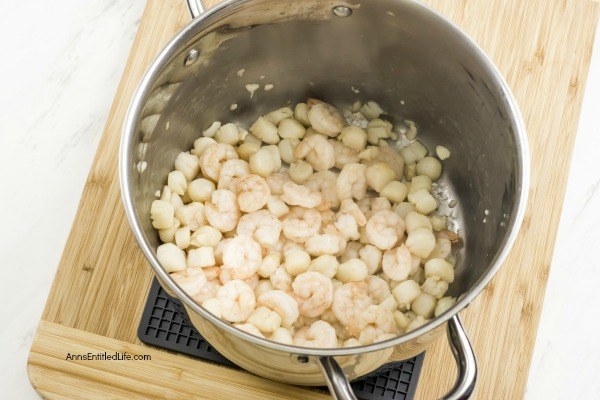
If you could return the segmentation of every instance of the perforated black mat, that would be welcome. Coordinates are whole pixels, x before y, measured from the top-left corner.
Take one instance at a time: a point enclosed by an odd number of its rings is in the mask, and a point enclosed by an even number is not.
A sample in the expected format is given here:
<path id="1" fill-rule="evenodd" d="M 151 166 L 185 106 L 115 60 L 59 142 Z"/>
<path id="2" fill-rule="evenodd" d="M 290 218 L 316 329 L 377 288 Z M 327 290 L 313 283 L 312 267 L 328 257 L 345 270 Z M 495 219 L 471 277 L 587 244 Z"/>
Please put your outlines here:
<path id="1" fill-rule="evenodd" d="M 185 310 L 179 301 L 172 298 L 163 290 L 155 279 L 152 284 L 146 304 L 138 330 L 138 337 L 144 343 L 233 367 L 238 368 L 237 366 L 217 352 L 189 323 Z M 424 357 L 424 353 L 414 358 L 401 362 L 388 363 L 367 376 L 353 382 L 352 386 L 358 398 L 365 400 L 410 400 L 414 397 Z"/>

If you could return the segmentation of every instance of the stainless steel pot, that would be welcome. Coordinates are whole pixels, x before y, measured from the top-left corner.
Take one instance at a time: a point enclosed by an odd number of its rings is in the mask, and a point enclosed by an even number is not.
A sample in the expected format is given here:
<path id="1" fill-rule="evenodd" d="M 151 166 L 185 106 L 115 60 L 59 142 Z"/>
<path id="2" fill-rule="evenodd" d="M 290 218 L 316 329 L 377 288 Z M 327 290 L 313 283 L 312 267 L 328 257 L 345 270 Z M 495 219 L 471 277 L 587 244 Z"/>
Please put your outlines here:
<path id="1" fill-rule="evenodd" d="M 517 106 L 505 81 L 483 52 L 456 27 L 425 6 L 409 0 L 334 1 L 330 0 L 229 0 L 205 12 L 199 0 L 188 0 L 193 19 L 161 52 L 143 78 L 128 111 L 121 144 L 120 173 L 123 202 L 133 233 L 164 288 L 182 301 L 195 327 L 221 354 L 250 371 L 275 380 L 302 385 L 327 385 L 335 399 L 355 399 L 348 382 L 383 365 L 394 350 L 409 358 L 422 351 L 443 331 L 445 324 L 459 371 L 457 383 L 445 399 L 466 399 L 475 387 L 476 359 L 457 314 L 468 305 L 488 283 L 503 262 L 517 234 L 524 213 L 529 181 L 529 160 L 524 125 Z M 303 101 L 309 96 L 326 99 L 338 106 L 347 106 L 358 100 L 376 100 L 396 122 L 408 117 L 418 123 L 421 139 L 429 148 L 440 143 L 452 150 L 452 157 L 444 162 L 442 193 L 459 201 L 452 211 L 465 242 L 457 257 L 456 278 L 449 293 L 459 298 L 456 304 L 447 312 L 406 335 L 368 346 L 323 350 L 279 344 L 247 334 L 206 312 L 178 287 L 158 263 L 155 252 L 159 242 L 148 215 L 156 191 L 160 190 L 178 152 L 191 148 L 195 138 L 215 120 L 248 123 L 261 114 L 289 102 Z M 273 83 L 272 91 L 257 90 L 251 97 L 244 85 L 251 83 Z M 239 105 L 235 111 L 230 110 L 231 103 Z"/>

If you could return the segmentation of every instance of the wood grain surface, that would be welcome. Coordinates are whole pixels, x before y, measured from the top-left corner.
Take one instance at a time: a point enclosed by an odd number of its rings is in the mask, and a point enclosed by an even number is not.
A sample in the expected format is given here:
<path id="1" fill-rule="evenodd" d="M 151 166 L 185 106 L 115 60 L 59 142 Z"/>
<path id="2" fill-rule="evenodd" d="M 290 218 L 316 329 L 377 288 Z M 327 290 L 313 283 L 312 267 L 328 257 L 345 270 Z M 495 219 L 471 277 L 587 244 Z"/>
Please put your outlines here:
<path id="1" fill-rule="evenodd" d="M 31 351 L 27 367 L 32 384 L 41 395 L 50 399 L 137 398 L 224 398 L 273 399 L 328 398 L 321 393 L 274 382 L 243 372 L 145 346 L 136 338 L 136 330 L 153 274 L 130 232 L 120 200 L 117 163 L 120 134 L 127 107 L 142 74 L 158 52 L 175 33 L 190 20 L 183 0 L 149 0 L 142 19 L 97 152 Z M 532 177 L 530 200 L 522 229 L 508 260 L 489 286 L 463 314 L 464 322 L 478 357 L 479 377 L 475 399 L 517 399 L 523 397 L 550 265 L 588 69 L 600 4 L 589 0 L 425 0 L 428 4 L 456 23 L 480 45 L 504 74 L 516 97 L 525 119 L 531 149 Z M 450 388 L 455 378 L 455 367 L 445 337 L 428 350 L 417 393 L 417 399 L 436 399 Z M 131 354 L 151 354 L 152 361 L 65 361 L 67 353 L 97 352 L 126 351 Z"/>

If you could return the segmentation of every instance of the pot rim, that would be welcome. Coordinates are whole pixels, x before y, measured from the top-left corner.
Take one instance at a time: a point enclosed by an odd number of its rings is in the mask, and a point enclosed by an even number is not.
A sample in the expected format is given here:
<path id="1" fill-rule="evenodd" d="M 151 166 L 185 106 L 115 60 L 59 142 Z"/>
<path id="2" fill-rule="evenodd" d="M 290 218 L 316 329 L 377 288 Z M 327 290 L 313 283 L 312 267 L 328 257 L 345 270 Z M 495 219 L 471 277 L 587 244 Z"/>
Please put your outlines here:
<path id="1" fill-rule="evenodd" d="M 487 285 L 502 265 L 509 253 L 518 235 L 525 214 L 530 183 L 530 154 L 524 121 L 515 99 L 505 79 L 495 65 L 479 46 L 456 25 L 428 6 L 414 0 L 410 0 L 413 4 L 431 14 L 470 45 L 484 67 L 488 68 L 495 79 L 509 106 L 511 123 L 515 128 L 515 138 L 519 165 L 516 210 L 508 225 L 510 233 L 504 240 L 495 256 L 487 273 L 479 279 L 471 289 L 459 296 L 459 300 L 446 312 L 413 331 L 384 341 L 357 347 L 322 349 L 283 344 L 249 334 L 218 318 L 198 305 L 191 297 L 179 288 L 160 264 L 154 252 L 144 237 L 140 221 L 136 214 L 130 188 L 129 170 L 134 164 L 130 156 L 133 144 L 132 137 L 137 134 L 137 121 L 141 114 L 144 101 L 153 83 L 162 70 L 168 65 L 168 60 L 175 55 L 185 41 L 211 23 L 220 20 L 223 10 L 235 11 L 248 0 L 226 0 L 194 19 L 174 36 L 154 60 L 142 78 L 130 103 L 124 122 L 119 155 L 119 176 L 122 199 L 128 221 L 138 244 L 158 277 L 171 289 L 184 304 L 219 328 L 229 332 L 241 339 L 268 348 L 289 353 L 316 356 L 342 356 L 377 351 L 408 342 L 440 326 L 469 305 Z"/>

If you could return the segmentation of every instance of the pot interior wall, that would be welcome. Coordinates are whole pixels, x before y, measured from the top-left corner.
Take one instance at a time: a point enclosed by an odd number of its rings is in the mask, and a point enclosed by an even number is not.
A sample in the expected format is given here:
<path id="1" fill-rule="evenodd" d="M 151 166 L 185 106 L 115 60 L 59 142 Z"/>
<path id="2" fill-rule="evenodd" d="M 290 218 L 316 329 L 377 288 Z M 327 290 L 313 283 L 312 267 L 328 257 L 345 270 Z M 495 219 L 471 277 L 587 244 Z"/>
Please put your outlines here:
<path id="1" fill-rule="evenodd" d="M 277 2 L 262 0 L 237 3 L 187 30 L 183 37 L 184 46 L 169 49 L 164 67 L 153 87 L 154 97 L 163 85 L 178 83 L 177 90 L 164 107 L 147 106 L 141 118 L 160 113 L 156 128 L 138 137 L 149 145 L 134 143 L 131 151 L 148 165 L 141 175 L 132 165 L 131 174 L 138 216 L 149 241 L 155 246 L 160 243 L 149 221 L 149 209 L 157 190 L 161 189 L 178 153 L 192 147 L 193 142 L 213 121 L 238 122 L 247 127 L 259 116 L 270 110 L 316 97 L 341 107 L 350 105 L 357 100 L 378 102 L 388 114 L 385 118 L 398 122 L 405 118 L 415 121 L 419 129 L 419 138 L 433 153 L 436 145 L 445 145 L 453 154 L 444 164 L 442 187 L 445 195 L 457 199 L 458 205 L 449 211 L 457 223 L 465 243 L 458 256 L 457 277 L 449 293 L 456 295 L 467 291 L 485 274 L 514 223 L 520 169 L 515 134 L 515 117 L 511 113 L 507 98 L 493 70 L 484 63 L 471 44 L 455 29 L 419 5 L 407 1 L 389 0 L 367 1 L 350 6 L 354 12 L 346 19 L 333 15 L 331 9 L 340 2 L 320 1 Z M 198 49 L 201 58 L 192 65 L 185 68 L 184 60 L 191 49 Z M 262 87 L 251 97 L 245 86 L 254 82 Z M 262 88 L 268 83 L 275 85 L 269 92 Z M 238 104 L 235 111 L 230 110 L 231 104 Z"/>

